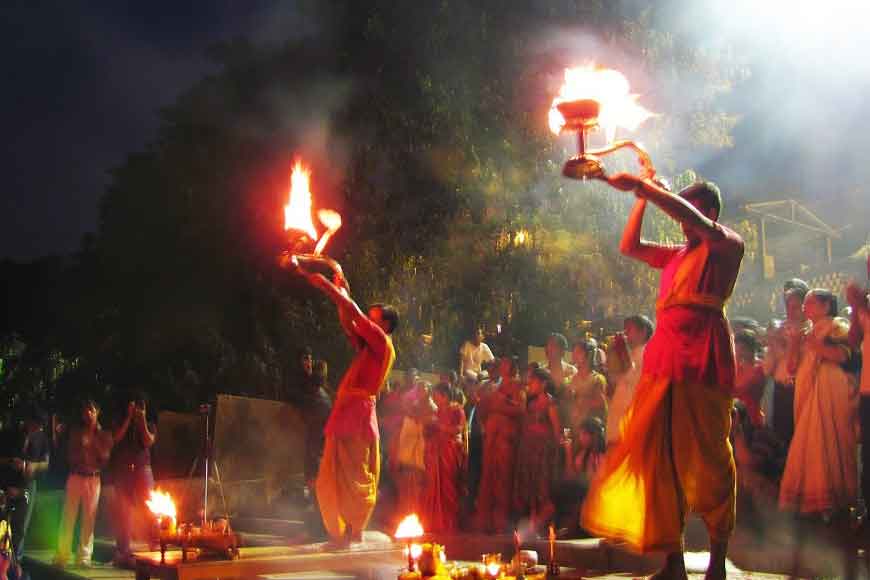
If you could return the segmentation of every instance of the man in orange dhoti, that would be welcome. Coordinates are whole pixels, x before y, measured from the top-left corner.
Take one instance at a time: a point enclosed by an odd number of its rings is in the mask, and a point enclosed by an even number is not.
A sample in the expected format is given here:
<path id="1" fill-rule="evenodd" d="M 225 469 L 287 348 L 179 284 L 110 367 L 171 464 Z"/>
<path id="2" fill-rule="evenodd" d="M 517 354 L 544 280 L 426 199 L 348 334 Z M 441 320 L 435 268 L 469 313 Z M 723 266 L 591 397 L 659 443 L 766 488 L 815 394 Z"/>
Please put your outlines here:
<path id="1" fill-rule="evenodd" d="M 398 323 L 398 315 L 391 306 L 373 305 L 366 316 L 349 296 L 345 286 L 337 286 L 319 274 L 312 274 L 300 269 L 300 273 L 313 286 L 324 292 L 337 306 L 342 324 L 357 353 L 339 385 L 336 400 L 325 428 L 325 443 L 315 487 L 322 518 L 332 546 L 340 547 L 362 540 L 362 535 L 375 505 L 380 471 L 379 434 L 375 411 L 376 397 L 383 385 L 393 365 L 395 354 L 390 335 Z"/>
<path id="2" fill-rule="evenodd" d="M 664 551 L 668 554 L 665 566 L 656 578 L 687 578 L 683 557 L 683 531 L 688 511 L 702 516 L 711 538 L 711 558 L 706 578 L 724 578 L 727 543 L 734 526 L 736 481 L 733 453 L 729 442 L 731 398 L 735 375 L 734 340 L 724 313 L 724 303 L 731 294 L 743 255 L 743 243 L 738 234 L 716 222 L 722 205 L 718 188 L 710 183 L 696 183 L 675 195 L 648 181 L 624 173 L 607 179 L 617 189 L 635 192 L 638 198 L 627 222 L 620 249 L 625 254 L 662 270 L 655 331 L 645 350 L 641 377 L 623 423 L 623 440 L 610 451 L 584 505 L 581 520 L 587 531 L 622 540 L 637 551 Z M 649 200 L 681 224 L 687 242 L 681 246 L 664 246 L 642 241 L 640 235 L 645 208 Z"/>

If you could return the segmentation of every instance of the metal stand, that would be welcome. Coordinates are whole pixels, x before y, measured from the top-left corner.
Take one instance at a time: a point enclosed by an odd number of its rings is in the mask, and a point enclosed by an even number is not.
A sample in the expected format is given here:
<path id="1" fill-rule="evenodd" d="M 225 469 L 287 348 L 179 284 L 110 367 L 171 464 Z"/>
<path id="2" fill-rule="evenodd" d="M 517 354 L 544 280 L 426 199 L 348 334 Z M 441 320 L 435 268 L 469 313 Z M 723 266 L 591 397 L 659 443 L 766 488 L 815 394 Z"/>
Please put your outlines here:
<path id="1" fill-rule="evenodd" d="M 188 483 L 192 482 L 199 467 L 202 463 L 203 477 L 202 508 L 201 526 L 205 530 L 208 526 L 208 512 L 209 478 L 210 471 L 213 470 L 223 509 L 223 516 L 227 521 L 228 529 L 230 520 L 219 468 L 213 456 L 213 443 L 211 433 L 211 423 L 210 419 L 212 404 L 203 404 L 199 407 L 202 429 L 202 444 L 201 451 L 193 461 L 188 474 Z"/>

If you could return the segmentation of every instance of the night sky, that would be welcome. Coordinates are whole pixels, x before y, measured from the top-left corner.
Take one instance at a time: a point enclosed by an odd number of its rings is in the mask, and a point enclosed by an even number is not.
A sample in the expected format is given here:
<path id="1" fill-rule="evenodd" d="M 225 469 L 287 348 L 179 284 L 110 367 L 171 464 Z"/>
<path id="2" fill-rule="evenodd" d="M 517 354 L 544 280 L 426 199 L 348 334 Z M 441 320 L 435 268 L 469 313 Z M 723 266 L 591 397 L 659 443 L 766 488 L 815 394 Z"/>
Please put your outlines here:
<path id="1" fill-rule="evenodd" d="M 158 111 L 212 70 L 205 51 L 217 42 L 245 37 L 257 43 L 273 43 L 322 32 L 311 17 L 318 0 L 220 0 L 183 3 L 163 1 L 141 2 L 76 2 L 27 0 L 4 2 L 2 120 L 3 134 L 0 257 L 26 260 L 49 254 L 67 255 L 79 248 L 82 235 L 97 228 L 99 199 L 108 180 L 108 170 L 121 164 L 128 153 L 143 149 L 154 137 L 159 124 Z M 732 110 L 743 114 L 735 132 L 737 147 L 694 162 L 701 171 L 720 181 L 739 202 L 792 197 L 805 200 L 826 219 L 840 221 L 845 207 L 853 227 L 849 233 L 862 241 L 870 214 L 863 185 L 870 179 L 866 157 L 870 132 L 863 100 L 870 86 L 870 67 L 866 66 L 865 36 L 853 32 L 839 34 L 834 51 L 831 39 L 821 34 L 812 44 L 806 35 L 760 20 L 764 35 L 747 25 L 754 20 L 735 17 L 730 30 L 706 3 L 662 2 L 660 13 L 663 23 L 710 36 L 724 35 L 751 57 L 752 78 L 728 98 Z M 721 0 L 723 15 L 732 12 L 731 3 Z M 772 23 L 782 20 L 776 11 L 768 15 Z M 827 34 L 842 30 L 835 20 Z"/>
<path id="2" fill-rule="evenodd" d="M 2 66 L 5 74 L 0 94 L 3 134 L 0 167 L 3 176 L 0 203 L 0 258 L 27 259 L 50 254 L 68 254 L 78 249 L 83 233 L 96 230 L 99 199 L 107 181 L 107 171 L 121 163 L 127 153 L 144 148 L 156 135 L 159 107 L 172 103 L 179 94 L 213 69 L 204 54 L 210 45 L 242 36 L 266 43 L 283 40 L 295 34 L 312 34 L 312 22 L 299 16 L 299 2 L 217 0 L 192 3 L 160 1 L 140 2 L 89 1 L 77 2 L 24 0 L 4 3 Z"/>

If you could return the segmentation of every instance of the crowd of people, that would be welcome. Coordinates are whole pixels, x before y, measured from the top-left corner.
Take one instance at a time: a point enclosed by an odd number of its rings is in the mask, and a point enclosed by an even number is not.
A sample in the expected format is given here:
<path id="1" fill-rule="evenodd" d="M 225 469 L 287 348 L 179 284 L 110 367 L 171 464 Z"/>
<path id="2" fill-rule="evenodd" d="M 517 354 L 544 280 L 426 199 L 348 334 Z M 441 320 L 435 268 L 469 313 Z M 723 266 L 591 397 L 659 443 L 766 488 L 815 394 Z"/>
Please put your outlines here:
<path id="1" fill-rule="evenodd" d="M 623 330 L 600 344 L 590 337 L 569 345 L 564 335 L 553 333 L 545 345 L 546 361 L 519 368 L 516 357 L 490 351 L 479 328 L 461 348 L 459 370 L 443 373 L 433 386 L 412 369 L 382 393 L 377 404 L 385 464 L 381 517 L 387 529 L 410 512 L 419 514 L 427 530 L 447 532 L 461 530 L 499 533 L 521 528 L 540 533 L 553 522 L 562 535 L 582 534 L 578 516 L 584 496 L 608 448 L 619 442 L 622 422 L 631 408 L 645 346 L 653 332 L 653 323 L 645 315 L 626 317 Z M 743 317 L 732 320 L 737 364 L 731 434 L 738 474 L 738 514 L 748 527 L 761 526 L 771 511 L 824 522 L 862 514 L 863 500 L 870 491 L 870 472 L 863 479 L 858 465 L 870 465 L 870 372 L 863 370 L 862 352 L 870 348 L 870 313 L 866 291 L 853 284 L 846 291 L 849 307 L 840 310 L 834 293 L 793 279 L 786 282 L 782 293 L 786 317 L 763 323 Z"/>
<path id="2" fill-rule="evenodd" d="M 600 463 L 607 446 L 618 440 L 620 420 L 628 410 L 638 376 L 644 346 L 653 333 L 653 324 L 646 316 L 626 317 L 623 331 L 615 335 L 607 351 L 593 338 L 585 338 L 570 346 L 562 333 L 552 333 L 545 344 L 546 361 L 531 362 L 522 370 L 516 357 L 507 355 L 496 357 L 484 341 L 483 329 L 477 329 L 461 348 L 459 370 L 442 373 L 435 385 L 423 380 L 415 369 L 406 370 L 403 378 L 382 393 L 377 406 L 386 468 L 382 493 L 381 516 L 388 527 L 410 513 L 419 514 L 425 528 L 436 532 L 458 531 L 505 532 L 520 526 L 539 533 L 555 522 L 564 533 L 579 533 L 578 507 Z"/>
<path id="3" fill-rule="evenodd" d="M 444 371 L 432 385 L 412 369 L 381 391 L 376 402 L 383 464 L 377 516 L 384 529 L 393 529 L 401 518 L 415 512 L 431 532 L 474 531 L 496 534 L 518 529 L 541 534 L 552 523 L 563 536 L 584 534 L 577 514 L 608 449 L 618 444 L 627 415 L 631 413 L 645 348 L 655 326 L 644 314 L 626 317 L 623 329 L 600 343 L 587 336 L 570 345 L 563 334 L 551 333 L 544 348 L 545 360 L 520 367 L 517 357 L 491 351 L 480 328 L 462 345 L 456 370 Z M 853 283 L 845 291 L 848 307 L 840 311 L 836 294 L 792 278 L 783 287 L 784 318 L 763 323 L 745 318 L 732 319 L 737 364 L 731 434 L 738 474 L 738 515 L 746 525 L 759 525 L 773 511 L 829 522 L 859 514 L 870 490 L 870 472 L 862 475 L 859 465 L 870 465 L 870 371 L 861 361 L 870 351 L 870 306 L 867 291 Z M 115 494 L 113 519 L 117 536 L 117 560 L 129 559 L 131 516 L 153 485 L 149 453 L 156 436 L 155 424 L 147 419 L 144 394 L 138 393 L 106 430 L 100 424 L 100 409 L 92 399 L 82 402 L 77 420 L 65 428 L 47 428 L 45 416 L 36 411 L 26 414 L 12 436 L 7 433 L 2 478 L 10 502 L 17 503 L 14 545 L 22 550 L 38 476 L 47 470 L 53 447 L 69 472 L 55 563 L 89 565 L 102 473 L 111 473 Z M 288 385 L 283 398 L 302 408 L 306 426 L 305 480 L 313 492 L 324 444 L 323 430 L 330 413 L 333 395 L 326 382 L 324 364 L 315 365 L 310 349 L 301 356 L 302 385 Z M 73 527 L 81 512 L 78 547 L 72 547 Z"/>

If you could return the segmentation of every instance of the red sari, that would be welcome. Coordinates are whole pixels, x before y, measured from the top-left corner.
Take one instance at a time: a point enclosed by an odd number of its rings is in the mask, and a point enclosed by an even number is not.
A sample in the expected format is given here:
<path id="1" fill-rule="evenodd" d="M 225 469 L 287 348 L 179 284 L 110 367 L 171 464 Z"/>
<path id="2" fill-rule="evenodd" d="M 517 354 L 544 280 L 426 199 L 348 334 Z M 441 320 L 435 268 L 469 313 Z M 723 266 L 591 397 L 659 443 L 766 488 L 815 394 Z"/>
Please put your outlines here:
<path id="1" fill-rule="evenodd" d="M 551 413 L 556 406 L 549 394 L 543 393 L 537 396 L 529 398 L 526 412 L 522 424 L 522 432 L 516 462 L 514 493 L 514 505 L 521 516 L 531 516 L 535 524 L 542 523 L 553 514 L 555 510 L 551 497 L 551 487 L 556 466 L 557 448 L 558 443 L 551 420 Z"/>
<path id="2" fill-rule="evenodd" d="M 484 445 L 482 474 L 477 500 L 477 526 L 480 530 L 488 532 L 502 532 L 506 529 L 512 508 L 515 459 L 519 440 L 519 425 L 524 406 L 524 398 L 518 384 L 512 383 L 499 385 L 497 390 L 489 394 L 481 403 L 484 413 Z"/>
<path id="3" fill-rule="evenodd" d="M 465 454 L 462 434 L 465 430 L 466 421 L 463 409 L 457 403 L 451 403 L 445 408 L 438 408 L 434 422 L 427 427 L 426 433 L 425 454 L 426 477 L 422 500 L 422 521 L 425 529 L 435 532 L 453 532 L 457 527 L 463 479 L 462 473 L 465 462 Z"/>

